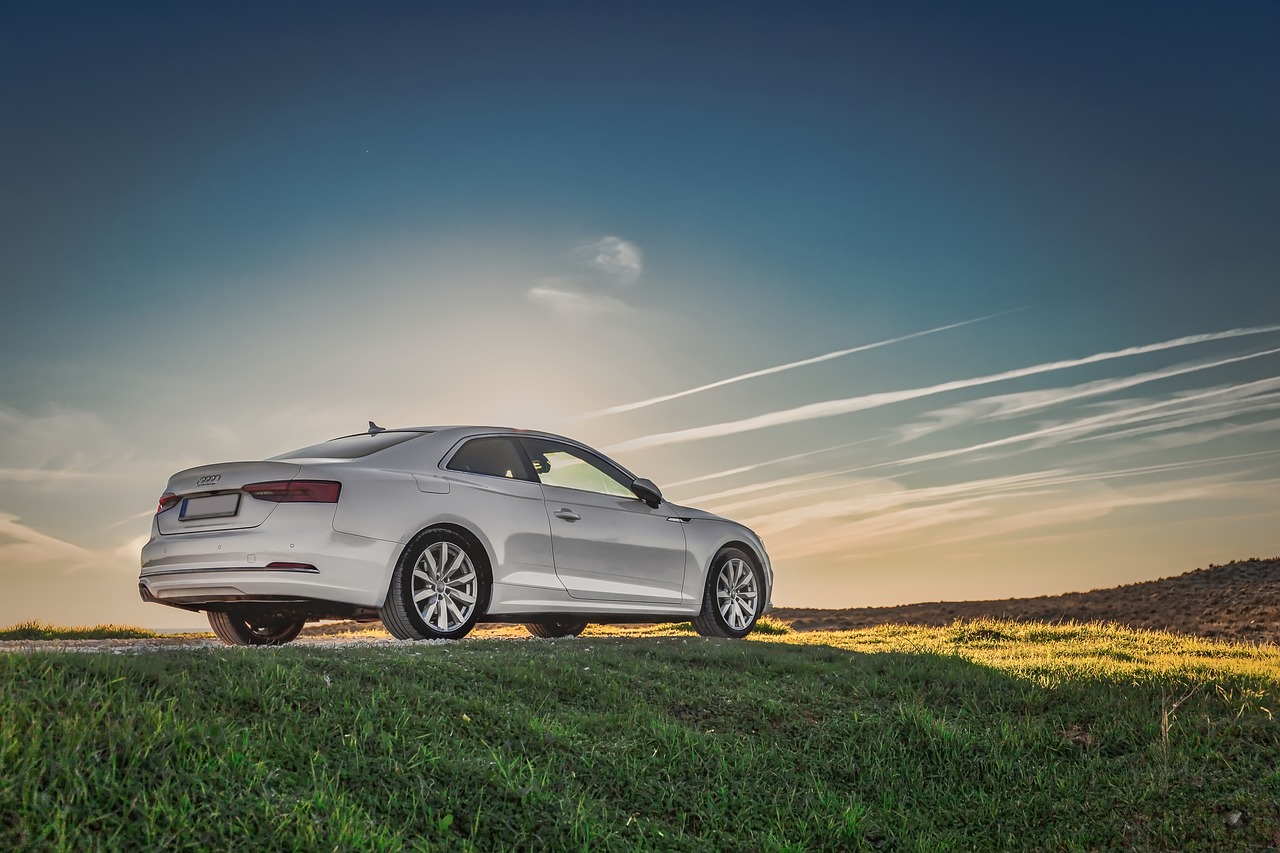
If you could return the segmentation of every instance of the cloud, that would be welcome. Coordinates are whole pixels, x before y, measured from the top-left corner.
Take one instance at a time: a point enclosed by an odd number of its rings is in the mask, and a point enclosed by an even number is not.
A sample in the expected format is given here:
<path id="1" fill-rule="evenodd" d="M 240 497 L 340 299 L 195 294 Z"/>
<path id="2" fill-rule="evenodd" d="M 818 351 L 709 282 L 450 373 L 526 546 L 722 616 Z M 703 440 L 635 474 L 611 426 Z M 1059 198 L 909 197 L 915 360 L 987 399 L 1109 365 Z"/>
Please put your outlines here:
<path id="1" fill-rule="evenodd" d="M 0 406 L 0 482 L 27 483 L 48 486 L 114 477 L 134 454 L 134 448 L 125 442 L 97 415 L 92 412 L 52 404 L 37 414 Z"/>
<path id="2" fill-rule="evenodd" d="M 717 492 L 684 499 L 680 502 L 690 505 L 701 505 L 728 498 L 830 477 L 853 474 L 876 466 L 862 466 L 798 475 L 734 487 Z"/>
<path id="3" fill-rule="evenodd" d="M 643 270 L 641 250 L 633 243 L 614 236 L 607 236 L 594 243 L 575 249 L 572 253 L 589 272 L 585 274 L 572 274 L 543 280 L 527 290 L 526 294 L 530 301 L 566 318 L 574 318 L 625 313 L 634 309 L 616 294 L 639 278 Z"/>
<path id="4" fill-rule="evenodd" d="M 983 539 L 1002 538 L 1018 531 L 1099 519 L 1117 510 L 1183 502 L 1252 499 L 1273 502 L 1275 479 L 1241 482 L 1238 472 L 1147 484 L 1122 490 L 1103 485 L 1095 474 L 1027 482 L 1027 488 L 999 489 L 972 495 L 959 487 L 952 498 L 934 500 L 951 488 L 913 490 L 899 497 L 897 507 L 845 523 L 833 530 L 829 524 L 819 529 L 798 531 L 775 549 L 778 556 L 789 559 L 832 553 L 865 557 L 876 554 Z M 841 513 L 841 502 L 816 507 L 801 521 L 830 521 L 859 512 Z M 766 516 L 756 525 L 776 541 L 783 528 L 771 529 L 765 524 L 775 516 Z M 955 525 L 953 531 L 921 536 L 918 531 Z M 1062 490 L 1045 488 L 1072 482 L 1082 484 L 1084 488 Z"/>
<path id="5" fill-rule="evenodd" d="M 630 306 L 618 299 L 608 295 L 571 290 L 555 287 L 541 285 L 530 288 L 526 295 L 532 301 L 564 317 L 581 317 L 605 314 L 622 314 L 633 310 Z"/>
<path id="6" fill-rule="evenodd" d="M 1037 449 L 1060 444 L 1175 430 L 1183 426 L 1276 409 L 1280 404 L 1271 394 L 1250 395 L 1280 386 L 1280 376 L 1244 384 L 1221 386 L 1153 403 L 1149 401 L 1124 401 L 1109 412 L 1041 427 L 1011 436 L 967 446 L 827 471 L 821 471 L 749 484 L 682 500 L 691 505 L 711 504 L 726 499 L 829 478 L 947 459 L 1027 442 L 1037 442 Z M 1210 441 L 1228 434 L 1265 431 L 1276 428 L 1274 420 L 1173 437 L 1160 446 L 1176 447 Z M 1115 432 L 1102 432 L 1163 418 L 1172 418 L 1161 423 Z M 793 498 L 843 487 L 837 486 L 786 493 Z M 717 508 L 722 512 L 760 502 L 751 500 Z M 1199 402 L 1212 397 L 1223 398 L 1209 405 Z M 1178 418 L 1186 412 L 1195 412 L 1191 416 Z"/>
<path id="7" fill-rule="evenodd" d="M 42 533 L 20 522 L 19 516 L 0 512 L 0 535 L 6 540 L 0 543 L 0 564 L 23 572 L 35 566 L 68 569 L 82 568 L 93 565 L 100 561 L 100 555 L 87 549 Z"/>
<path id="8" fill-rule="evenodd" d="M 953 499 L 962 496 L 990 496 L 1016 490 L 1028 494 L 1043 494 L 1045 488 L 1054 485 L 1070 472 L 1065 469 L 1054 469 L 910 490 L 890 480 L 864 480 L 856 483 L 859 490 L 873 483 L 879 490 L 811 504 L 778 511 L 743 521 L 766 535 L 784 531 L 813 521 L 834 519 L 848 516 L 881 514 L 886 510 L 910 504 L 936 503 L 942 499 Z M 841 492 L 856 491 L 848 482 L 840 485 Z"/>
<path id="9" fill-rule="evenodd" d="M 643 263 L 641 250 L 635 243 L 615 236 L 605 236 L 598 241 L 575 250 L 575 255 L 584 259 L 587 264 L 621 284 L 628 285 L 635 282 L 643 272 Z"/>
<path id="10" fill-rule="evenodd" d="M 795 508 L 796 501 L 836 491 L 845 492 L 850 489 L 848 481 L 822 486 L 776 491 L 780 489 L 872 471 L 936 461 L 1035 441 L 1035 449 L 1107 439 L 1124 439 L 1155 434 L 1141 450 L 1178 448 L 1214 441 L 1231 435 L 1280 431 L 1280 418 L 1187 431 L 1186 427 L 1239 416 L 1258 414 L 1280 408 L 1280 395 L 1271 391 L 1280 387 L 1280 376 L 1253 382 L 1221 386 L 1181 394 L 1162 401 L 1136 400 L 1121 401 L 1105 413 L 1039 427 L 1019 434 L 973 445 L 881 462 L 762 481 L 681 500 L 690 505 L 710 505 L 718 512 L 728 514 L 764 504 L 784 505 L 781 515 L 810 512 L 808 507 Z M 1036 481 L 1039 486 L 1054 486 L 1175 471 L 1249 458 L 1267 457 L 1280 451 L 1264 451 L 1116 470 L 1081 473 L 1051 481 Z M 780 516 L 776 513 L 759 521 L 767 527 Z"/>
<path id="11" fill-rule="evenodd" d="M 95 624 L 107 621 L 197 627 L 197 617 L 145 604 L 137 596 L 136 581 L 140 565 L 140 549 L 148 537 L 143 535 L 95 548 L 84 547 L 43 533 L 22 522 L 17 515 L 0 512 L 0 581 L 6 593 L 0 600 L 0 625 L 31 619 L 38 619 L 59 624 Z"/>
<path id="12" fill-rule="evenodd" d="M 887 483 L 892 487 L 883 490 L 896 496 L 891 502 L 902 503 L 907 494 L 914 494 L 916 500 L 921 497 L 935 497 L 952 492 L 1005 492 L 1012 488 L 1054 488 L 1076 483 L 1090 483 L 1148 475 L 1161 474 L 1247 459 L 1260 462 L 1263 457 L 1278 455 L 1276 450 L 1218 456 L 1207 459 L 1189 460 L 1111 470 L 1081 469 L 1074 471 L 1054 469 L 1031 474 L 1018 474 L 992 480 L 984 480 L 911 491 L 897 487 L 893 480 L 854 480 L 854 484 Z M 841 501 L 851 501 L 849 480 L 831 485 L 773 493 L 729 503 L 721 502 L 727 497 L 738 497 L 753 493 L 764 492 L 798 483 L 854 474 L 881 466 L 866 465 L 853 469 L 827 471 L 760 483 L 686 501 L 692 505 L 709 505 L 722 514 L 734 514 L 749 507 L 786 504 L 781 513 L 748 520 L 748 524 L 770 525 L 777 517 L 814 511 L 822 515 L 824 503 L 794 507 L 795 500 L 836 492 L 842 493 Z M 865 495 L 855 500 L 887 500 L 878 494 Z"/>
<path id="13" fill-rule="evenodd" d="M 30 483 L 47 483 L 63 481 L 78 481 L 109 478 L 115 477 L 120 475 L 107 472 L 35 467 L 28 468 L 0 468 L 0 481 Z"/>
<path id="14" fill-rule="evenodd" d="M 1202 477 L 1180 481 L 1159 483 L 1124 491 L 1110 490 L 1100 493 L 1092 493 L 1070 502 L 1040 509 L 1026 510 L 1019 504 L 1002 507 L 979 523 L 971 523 L 949 536 L 932 539 L 928 545 L 941 545 L 981 539 L 1004 537 L 1022 530 L 1094 519 L 1106 516 L 1117 510 L 1175 503 L 1221 500 L 1234 501 L 1245 499 L 1273 504 L 1277 479 L 1270 479 L 1245 482 L 1219 477 Z M 905 550 L 923 543 L 905 543 L 895 550 Z"/>
<path id="15" fill-rule="evenodd" d="M 133 514 L 124 518 L 107 525 L 101 529 L 105 531 L 119 527 L 153 517 L 157 511 L 153 508 L 150 508 L 141 512 Z"/>
<path id="16" fill-rule="evenodd" d="M 665 488 L 675 488 L 749 472 L 757 469 L 826 453 L 878 440 L 878 436 L 866 439 L 844 443 L 825 448 L 772 459 L 748 465 L 699 476 L 666 484 Z"/>
<path id="17" fill-rule="evenodd" d="M 777 426 L 856 412 L 943 393 L 1092 364 L 1214 341 L 1280 331 L 1280 324 L 1188 336 L 1157 343 L 1098 353 L 1081 358 L 1055 361 L 973 378 L 946 382 L 919 388 L 877 393 L 810 404 L 732 421 L 644 436 L 607 447 L 606 451 L 615 453 L 731 435 Z"/>
<path id="18" fill-rule="evenodd" d="M 1210 442 L 1229 436 L 1251 433 L 1280 432 L 1280 418 L 1244 424 L 1227 424 L 1200 430 L 1188 430 L 1182 429 L 1189 424 L 1206 422 L 1210 418 L 1202 416 L 1183 420 L 1173 424 L 1162 423 L 1100 436 L 1091 436 L 1075 441 L 1080 442 L 1101 439 L 1113 439 L 1160 432 L 1167 433 L 1152 437 L 1149 443 L 1160 449 L 1169 449 Z M 1280 407 L 1280 400 L 1263 408 L 1275 410 Z"/>
<path id="19" fill-rule="evenodd" d="M 884 340 L 851 348 L 844 349 L 805 359 L 742 374 L 684 390 L 631 403 L 610 407 L 582 415 L 581 420 L 631 411 L 751 379 L 762 377 L 843 357 L 849 355 L 972 324 L 1012 312 L 1001 312 Z"/>
<path id="20" fill-rule="evenodd" d="M 1163 427 L 1155 425 L 1149 431 L 1173 430 L 1183 425 L 1227 418 L 1276 408 L 1275 395 L 1266 392 L 1280 386 L 1280 376 L 1252 382 L 1223 386 L 1177 395 L 1172 398 L 1158 401 L 1123 401 L 1107 412 L 1045 426 L 1018 434 L 963 447 L 933 452 L 868 466 L 862 470 L 940 460 L 1027 442 L 1036 442 L 1037 449 L 1057 445 L 1082 436 L 1168 419 Z M 1103 438 L 1134 434 L 1132 430 L 1097 436 Z M 1180 415 L 1193 415 L 1191 420 L 1178 420 Z"/>
<path id="21" fill-rule="evenodd" d="M 819 502 L 799 507 L 791 506 L 781 511 L 747 520 L 748 524 L 768 525 L 798 519 L 803 522 L 851 514 L 869 513 L 909 503 L 919 503 L 957 495 L 994 495 L 1029 489 L 1055 489 L 1062 486 L 1164 474 L 1249 459 L 1255 461 L 1280 454 L 1279 449 L 1109 470 L 1074 470 L 1059 468 L 940 486 L 911 489 L 900 487 L 892 480 L 857 480 L 857 484 L 872 483 L 889 484 L 879 492 L 854 497 L 844 494 L 851 489 L 848 482 L 811 489 L 778 493 L 715 506 L 717 511 L 726 513 L 764 504 L 793 503 L 795 498 L 835 492 L 843 493 L 838 500 Z M 761 491 L 778 486 L 776 482 L 757 484 Z M 823 473 L 812 478 L 831 476 Z"/>
<path id="22" fill-rule="evenodd" d="M 1105 395 L 1152 382 L 1280 353 L 1277 348 L 1211 361 L 1184 364 L 1131 376 L 1087 382 L 1067 387 L 1043 389 L 986 397 L 928 413 L 925 420 L 898 429 L 900 440 L 909 441 L 937 431 L 972 422 L 1008 419 L 1027 415 L 1069 402 Z"/>
<path id="23" fill-rule="evenodd" d="M 774 549 L 775 558 L 792 559 L 836 552 L 854 555 L 871 545 L 885 542 L 915 544 L 934 541 L 930 538 L 918 535 L 920 531 L 962 522 L 968 525 L 990 516 L 990 510 L 985 507 L 993 501 L 993 497 L 954 500 L 944 505 L 905 508 L 852 522 L 837 528 L 835 533 L 824 536 L 806 536 L 783 547 Z M 776 540 L 777 533 L 765 533 Z"/>
<path id="24" fill-rule="evenodd" d="M 117 547 L 112 549 L 110 553 L 125 562 L 136 565 L 140 565 L 142 548 L 149 542 L 151 537 L 149 533 L 144 533 L 129 540 Z"/>

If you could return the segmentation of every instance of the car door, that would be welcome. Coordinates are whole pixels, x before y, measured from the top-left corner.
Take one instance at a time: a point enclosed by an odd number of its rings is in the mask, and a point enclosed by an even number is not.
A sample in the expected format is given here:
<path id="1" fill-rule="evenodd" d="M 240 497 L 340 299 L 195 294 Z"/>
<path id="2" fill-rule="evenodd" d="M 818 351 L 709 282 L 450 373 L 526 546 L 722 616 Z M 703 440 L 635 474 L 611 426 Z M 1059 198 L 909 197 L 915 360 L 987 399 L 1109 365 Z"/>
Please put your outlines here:
<path id="1" fill-rule="evenodd" d="M 655 510 L 642 501 L 629 489 L 630 477 L 603 458 L 579 446 L 543 438 L 521 438 L 541 484 L 552 533 L 552 549 L 556 573 L 572 597 L 603 601 L 680 602 L 682 594 L 687 556 L 684 525 L 673 521 L 664 501 Z"/>
<path id="2" fill-rule="evenodd" d="M 448 507 L 453 514 L 479 528 L 493 549 L 495 560 L 493 581 L 498 584 L 562 591 L 563 586 L 555 573 L 548 520 L 545 511 L 542 491 L 520 447 L 509 436 L 478 436 L 466 440 L 443 459 L 444 478 L 450 482 Z"/>

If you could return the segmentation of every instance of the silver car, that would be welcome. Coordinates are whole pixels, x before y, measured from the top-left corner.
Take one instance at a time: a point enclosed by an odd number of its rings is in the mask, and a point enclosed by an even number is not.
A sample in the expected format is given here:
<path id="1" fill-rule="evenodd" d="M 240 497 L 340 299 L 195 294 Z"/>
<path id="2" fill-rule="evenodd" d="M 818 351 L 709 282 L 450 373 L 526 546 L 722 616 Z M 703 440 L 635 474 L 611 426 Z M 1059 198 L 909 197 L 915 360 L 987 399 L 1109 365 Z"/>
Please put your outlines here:
<path id="1" fill-rule="evenodd" d="M 747 635 L 770 606 L 773 572 L 761 539 L 739 523 L 665 501 L 658 487 L 581 443 L 548 433 L 489 427 L 423 427 L 387 430 L 370 423 L 370 429 L 257 462 L 226 463 L 189 469 L 172 475 L 157 507 L 150 540 L 142 550 L 139 590 L 143 600 L 206 613 L 216 635 L 227 644 L 282 644 L 297 637 L 307 620 L 342 618 L 381 622 L 398 639 L 462 638 L 480 621 L 523 622 L 536 637 L 579 635 L 588 623 L 688 621 L 703 635 L 738 638 Z"/>

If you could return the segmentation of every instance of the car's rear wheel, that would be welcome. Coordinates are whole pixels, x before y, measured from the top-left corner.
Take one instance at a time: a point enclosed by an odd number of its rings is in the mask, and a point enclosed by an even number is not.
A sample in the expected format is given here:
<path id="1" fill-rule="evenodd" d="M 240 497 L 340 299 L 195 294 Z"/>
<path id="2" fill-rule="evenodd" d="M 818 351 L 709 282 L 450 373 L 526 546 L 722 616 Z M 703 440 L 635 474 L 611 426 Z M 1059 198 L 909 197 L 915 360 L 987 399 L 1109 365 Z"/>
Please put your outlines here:
<path id="1" fill-rule="evenodd" d="M 541 638 L 555 638 L 571 636 L 578 636 L 584 631 L 588 624 L 586 620 L 577 620 L 568 619 L 564 620 L 557 620 L 535 623 L 525 623 L 525 627 L 531 635 Z"/>
<path id="2" fill-rule="evenodd" d="M 741 638 L 749 634 L 759 617 L 764 598 L 764 587 L 762 573 L 751 556 L 738 548 L 726 548 L 720 552 L 712 562 L 705 589 L 702 610 L 692 621 L 693 628 L 703 636 Z"/>
<path id="3" fill-rule="evenodd" d="M 214 634 L 225 644 L 243 646 L 272 645 L 282 645 L 295 639 L 303 629 L 306 620 L 275 616 L 255 616 L 235 611 L 208 611 L 207 617 Z"/>
<path id="4" fill-rule="evenodd" d="M 488 564 L 482 551 L 454 530 L 443 528 L 430 528 L 417 536 L 404 551 L 393 574 L 386 602 L 381 612 L 383 624 L 394 637 L 406 640 L 437 639 L 460 639 L 470 632 L 488 606 L 490 585 Z"/>

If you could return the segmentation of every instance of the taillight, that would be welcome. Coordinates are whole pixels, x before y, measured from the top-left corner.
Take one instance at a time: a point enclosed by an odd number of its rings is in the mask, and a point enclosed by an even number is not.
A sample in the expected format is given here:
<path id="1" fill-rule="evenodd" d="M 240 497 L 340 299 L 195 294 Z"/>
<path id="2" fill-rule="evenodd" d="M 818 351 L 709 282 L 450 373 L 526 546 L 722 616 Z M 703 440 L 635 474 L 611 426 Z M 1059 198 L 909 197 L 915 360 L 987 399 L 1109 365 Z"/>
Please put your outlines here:
<path id="1" fill-rule="evenodd" d="M 241 487 L 243 491 L 256 499 L 280 503 L 287 502 L 306 502 L 337 503 L 342 484 L 332 481 L 294 480 L 292 481 L 273 481 L 248 484 Z"/>
<path id="2" fill-rule="evenodd" d="M 180 499 L 175 493 L 167 492 L 160 496 L 156 512 L 157 515 L 167 510 L 172 508 L 178 504 Z"/>

